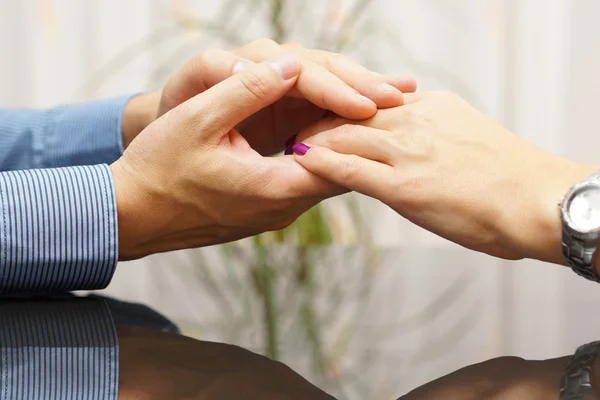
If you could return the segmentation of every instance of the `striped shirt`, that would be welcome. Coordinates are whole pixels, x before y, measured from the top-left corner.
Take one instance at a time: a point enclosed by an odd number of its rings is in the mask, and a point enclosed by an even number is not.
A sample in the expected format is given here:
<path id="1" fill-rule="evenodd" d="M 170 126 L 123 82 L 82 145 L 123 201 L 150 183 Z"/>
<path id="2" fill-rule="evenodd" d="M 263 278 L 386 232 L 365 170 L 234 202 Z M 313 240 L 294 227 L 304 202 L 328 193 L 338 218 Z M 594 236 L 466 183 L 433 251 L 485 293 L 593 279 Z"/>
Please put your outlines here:
<path id="1" fill-rule="evenodd" d="M 163 315 L 142 304 L 131 303 L 96 295 L 78 297 L 68 293 L 43 296 L 20 296 L 0 299 L 0 400 L 117 400 L 119 384 L 119 348 L 117 327 L 137 327 L 146 331 L 165 332 L 180 335 L 180 329 Z"/>
<path id="2" fill-rule="evenodd" d="M 118 342 L 116 330 L 109 309 L 103 300 L 83 298 L 69 298 L 71 299 L 21 300 L 5 300 L 0 303 L 0 400 L 116 400 L 118 395 Z"/>
<path id="3" fill-rule="evenodd" d="M 118 258 L 118 239 L 116 201 L 112 176 L 107 165 L 119 158 L 123 150 L 121 126 L 123 109 L 130 96 L 73 105 L 61 106 L 47 110 L 14 110 L 0 109 L 0 172 L 0 199 L 0 294 L 65 291 L 81 289 L 97 289 L 106 287 L 111 280 Z"/>

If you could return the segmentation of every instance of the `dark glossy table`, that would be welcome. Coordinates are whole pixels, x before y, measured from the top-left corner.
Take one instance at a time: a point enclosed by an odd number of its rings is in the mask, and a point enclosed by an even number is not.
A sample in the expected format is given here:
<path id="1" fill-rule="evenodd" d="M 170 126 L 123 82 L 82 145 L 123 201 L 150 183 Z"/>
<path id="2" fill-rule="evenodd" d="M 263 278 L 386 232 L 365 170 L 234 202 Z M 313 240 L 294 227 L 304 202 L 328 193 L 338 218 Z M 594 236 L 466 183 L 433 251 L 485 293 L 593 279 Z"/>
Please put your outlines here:
<path id="1" fill-rule="evenodd" d="M 8 298 L 0 300 L 0 339 L 1 355 L 0 400 L 125 399 L 137 400 L 162 399 L 278 399 L 333 399 L 285 365 L 236 346 L 200 341 L 184 336 L 171 321 L 146 306 L 98 296 L 79 297 L 72 295 L 54 295 L 56 296 Z"/>

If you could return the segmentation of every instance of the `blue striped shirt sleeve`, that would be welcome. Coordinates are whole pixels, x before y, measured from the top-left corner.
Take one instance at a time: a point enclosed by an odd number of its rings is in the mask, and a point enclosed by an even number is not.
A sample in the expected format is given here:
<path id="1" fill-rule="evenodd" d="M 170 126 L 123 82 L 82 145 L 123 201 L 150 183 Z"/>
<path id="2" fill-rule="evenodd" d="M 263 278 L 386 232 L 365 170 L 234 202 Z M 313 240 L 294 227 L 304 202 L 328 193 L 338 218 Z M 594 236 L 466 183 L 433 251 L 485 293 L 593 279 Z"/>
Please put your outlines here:
<path id="1" fill-rule="evenodd" d="M 124 107 L 132 96 L 124 96 L 72 105 L 65 105 L 45 110 L 0 109 L 0 171 L 35 168 L 44 168 L 111 163 L 120 157 L 123 151 L 122 134 L 122 118 Z"/>
<path id="2" fill-rule="evenodd" d="M 110 167 L 103 165 L 1 172 L 0 177 L 0 294 L 15 293 L 34 293 L 105 288 L 111 280 L 118 258 L 118 238 L 116 200 Z"/>
<path id="3" fill-rule="evenodd" d="M 108 164 L 119 158 L 123 152 L 122 133 L 122 117 L 125 106 L 132 96 L 124 96 L 74 105 L 65 105 L 46 110 L 24 110 L 0 109 L 0 172 L 0 184 L 0 293 L 43 292 L 103 288 L 110 282 L 118 257 L 118 235 L 114 187 Z"/>
<path id="4" fill-rule="evenodd" d="M 0 306 L 0 400 L 33 400 L 37 399 L 52 400 L 74 399 L 81 400 L 114 400 L 118 399 L 119 358 L 117 333 L 108 308 L 104 301 L 89 299 L 72 299 L 70 300 L 51 300 L 3 301 Z"/>

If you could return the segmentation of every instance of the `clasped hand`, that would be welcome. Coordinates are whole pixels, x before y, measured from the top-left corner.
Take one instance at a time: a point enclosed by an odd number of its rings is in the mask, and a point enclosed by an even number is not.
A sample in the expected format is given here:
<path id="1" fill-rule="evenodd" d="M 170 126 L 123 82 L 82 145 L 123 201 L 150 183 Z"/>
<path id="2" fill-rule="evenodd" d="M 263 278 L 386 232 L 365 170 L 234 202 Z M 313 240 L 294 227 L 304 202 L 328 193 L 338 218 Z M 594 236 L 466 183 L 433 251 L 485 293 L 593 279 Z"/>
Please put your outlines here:
<path id="1" fill-rule="evenodd" d="M 173 76 L 162 91 L 156 113 L 157 119 L 132 138 L 122 157 L 111 166 L 114 178 L 119 224 L 119 256 L 121 260 L 138 258 L 153 253 L 208 245 L 231 241 L 269 230 L 282 229 L 319 201 L 347 190 L 306 170 L 291 157 L 264 157 L 282 150 L 286 140 L 295 133 L 321 119 L 327 111 L 355 120 L 372 117 L 379 108 L 403 105 L 403 92 L 415 91 L 415 80 L 376 74 L 338 55 L 305 49 L 298 45 L 280 46 L 270 41 L 259 41 L 230 53 L 218 50 L 207 51 L 191 61 Z"/>
<path id="2" fill-rule="evenodd" d="M 332 182 L 380 200 L 414 223 L 434 233 L 470 249 L 507 259 L 531 258 L 556 263 L 565 263 L 561 251 L 561 225 L 557 204 L 570 187 L 596 170 L 598 166 L 581 164 L 547 152 L 511 132 L 470 105 L 458 96 L 449 92 L 426 92 L 405 95 L 405 105 L 378 111 L 374 117 L 357 123 L 340 117 L 331 117 L 317 123 L 300 134 L 297 140 L 306 143 L 296 145 L 298 161 L 308 170 Z"/>

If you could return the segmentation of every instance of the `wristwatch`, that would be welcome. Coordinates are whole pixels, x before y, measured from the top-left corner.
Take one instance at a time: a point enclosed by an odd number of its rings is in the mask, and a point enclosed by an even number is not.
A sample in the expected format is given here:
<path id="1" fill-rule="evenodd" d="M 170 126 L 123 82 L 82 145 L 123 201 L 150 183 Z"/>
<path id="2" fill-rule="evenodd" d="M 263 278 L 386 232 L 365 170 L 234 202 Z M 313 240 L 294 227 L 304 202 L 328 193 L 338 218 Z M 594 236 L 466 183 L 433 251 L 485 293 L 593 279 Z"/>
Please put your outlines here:
<path id="1" fill-rule="evenodd" d="M 591 374 L 594 361 L 600 350 L 600 341 L 596 341 L 580 346 L 570 360 L 561 379 L 560 400 L 599 400 L 591 383 Z"/>
<path id="2" fill-rule="evenodd" d="M 562 226 L 562 251 L 568 263 L 575 273 L 593 281 L 600 282 L 600 278 L 595 272 L 593 264 L 594 255 L 600 242 L 600 170 L 575 185 L 569 190 L 560 203 Z"/>

